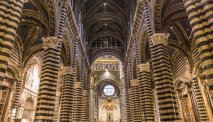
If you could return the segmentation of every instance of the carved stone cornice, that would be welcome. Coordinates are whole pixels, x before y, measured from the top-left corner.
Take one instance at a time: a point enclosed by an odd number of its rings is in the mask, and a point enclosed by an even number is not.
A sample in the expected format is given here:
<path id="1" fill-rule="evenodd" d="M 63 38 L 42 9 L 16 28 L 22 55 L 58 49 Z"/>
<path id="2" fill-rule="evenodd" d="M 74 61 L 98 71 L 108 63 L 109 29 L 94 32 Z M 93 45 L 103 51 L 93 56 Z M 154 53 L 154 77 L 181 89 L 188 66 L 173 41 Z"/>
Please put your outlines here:
<path id="1" fill-rule="evenodd" d="M 61 68 L 63 76 L 64 75 L 69 74 L 73 74 L 75 70 L 75 68 L 71 67 L 64 67 L 62 68 Z"/>
<path id="2" fill-rule="evenodd" d="M 43 39 L 43 44 L 44 50 L 46 50 L 50 48 L 54 48 L 53 49 L 57 48 L 59 42 L 57 37 L 51 36 L 49 37 L 47 37 Z"/>
<path id="3" fill-rule="evenodd" d="M 74 82 L 74 89 L 80 88 L 82 83 L 83 82 Z"/>
<path id="4" fill-rule="evenodd" d="M 141 63 L 143 64 L 139 64 L 138 66 L 140 70 L 140 72 L 150 72 L 150 68 L 149 63 Z"/>
<path id="5" fill-rule="evenodd" d="M 131 81 L 131 85 L 134 86 L 138 86 L 139 84 L 138 79 L 134 79 L 132 80 Z"/>
<path id="6" fill-rule="evenodd" d="M 152 38 L 151 36 L 153 45 L 157 45 L 162 44 L 165 46 L 169 45 L 168 44 L 168 36 L 164 33 L 157 33 L 153 34 Z"/>

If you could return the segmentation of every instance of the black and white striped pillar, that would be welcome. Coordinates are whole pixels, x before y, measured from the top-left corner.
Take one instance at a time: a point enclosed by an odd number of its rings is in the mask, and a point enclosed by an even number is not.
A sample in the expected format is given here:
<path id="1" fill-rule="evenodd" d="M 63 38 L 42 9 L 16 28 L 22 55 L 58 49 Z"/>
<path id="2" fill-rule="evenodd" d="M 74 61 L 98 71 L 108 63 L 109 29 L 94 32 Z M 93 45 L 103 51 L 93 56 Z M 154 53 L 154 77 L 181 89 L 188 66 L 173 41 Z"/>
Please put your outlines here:
<path id="1" fill-rule="evenodd" d="M 187 12 L 191 27 L 192 27 L 192 32 L 200 54 L 200 57 L 202 61 L 202 66 L 203 66 L 205 70 L 205 74 L 208 81 L 209 89 L 212 97 L 213 99 L 213 18 L 213 8 L 212 1 L 210 0 L 184 0 L 184 4 Z"/>
<path id="2" fill-rule="evenodd" d="M 5 77 L 5 75 L 7 68 L 9 59 L 12 51 L 13 45 L 16 35 L 16 31 L 18 27 L 18 24 L 20 21 L 21 16 L 24 3 L 25 0 L 1 0 L 0 3 L 0 85 L 2 85 L 2 83 Z"/>
<path id="3" fill-rule="evenodd" d="M 61 94 L 61 98 L 60 103 L 61 101 L 60 116 L 60 122 L 67 122 L 71 121 L 72 114 L 73 102 L 74 90 L 75 74 L 75 69 L 71 67 L 63 67 L 62 70 L 62 79 Z"/>
<path id="4" fill-rule="evenodd" d="M 131 109 L 133 122 L 140 122 L 144 119 L 142 119 L 142 115 L 140 107 L 140 103 L 139 90 L 139 84 L 138 79 L 135 79 L 131 80 L 131 102 L 132 100 L 131 104 L 132 110 Z"/>
<path id="5" fill-rule="evenodd" d="M 150 67 L 148 63 L 144 63 L 139 65 L 138 66 L 140 70 L 140 72 L 138 76 L 139 84 L 140 97 L 141 101 L 140 100 L 142 110 L 144 117 L 145 122 L 154 122 L 154 105 L 153 100 L 154 102 L 154 96 L 152 90 L 151 84 L 150 71 Z"/>
<path id="6" fill-rule="evenodd" d="M 36 109 L 35 122 L 44 122 L 49 121 L 47 122 L 52 122 L 54 118 L 54 110 L 56 95 L 56 91 L 57 87 L 58 77 L 60 66 L 61 54 L 62 42 L 64 30 L 64 26 L 66 15 L 66 13 L 65 4 L 62 8 L 62 10 L 59 23 L 59 30 L 58 35 L 57 37 L 51 36 L 53 37 L 48 37 L 44 38 L 44 54 L 43 65 L 41 75 L 41 79 L 38 96 Z"/>
<path id="7" fill-rule="evenodd" d="M 82 82 L 77 81 L 75 82 L 74 83 L 74 95 L 73 102 L 74 100 L 73 105 L 72 120 L 72 122 L 81 122 L 82 110 L 83 102 L 82 104 L 83 100 L 82 101 L 83 96 L 82 83 Z"/>
<path id="8" fill-rule="evenodd" d="M 157 94 L 159 108 L 160 116 L 161 121 L 173 121 L 179 118 L 178 115 L 178 111 L 175 94 L 171 67 L 169 56 L 167 50 L 167 43 L 168 39 L 165 33 L 155 33 L 152 37 L 152 46 L 149 48 L 152 48 L 151 56 L 153 75 L 154 80 L 155 84 L 155 87 Z"/>

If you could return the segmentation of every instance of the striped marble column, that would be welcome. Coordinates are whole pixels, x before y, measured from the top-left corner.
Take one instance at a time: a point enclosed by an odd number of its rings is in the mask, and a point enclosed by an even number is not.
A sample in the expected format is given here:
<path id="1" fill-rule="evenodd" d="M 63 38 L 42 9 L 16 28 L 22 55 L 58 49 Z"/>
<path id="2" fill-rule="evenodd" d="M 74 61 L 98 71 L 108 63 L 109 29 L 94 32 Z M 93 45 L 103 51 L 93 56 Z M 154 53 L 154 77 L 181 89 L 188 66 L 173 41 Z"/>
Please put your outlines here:
<path id="1" fill-rule="evenodd" d="M 89 96 L 90 104 L 89 102 L 90 106 L 90 122 L 96 121 L 95 120 L 95 99 L 94 95 L 95 97 L 94 84 L 94 77 L 92 76 L 90 76 L 90 86 L 89 84 L 90 88 L 89 86 L 90 92 Z"/>
<path id="2" fill-rule="evenodd" d="M 53 119 L 54 114 L 54 110 L 56 94 L 57 83 L 58 75 L 60 64 L 60 50 L 57 48 L 59 43 L 58 38 L 54 37 L 48 37 L 44 39 L 44 48 L 45 52 L 44 57 L 43 66 L 41 74 L 41 79 L 38 96 L 37 103 L 36 113 L 35 117 L 35 121 L 41 122 L 42 121 L 52 121 Z"/>
<path id="3" fill-rule="evenodd" d="M 130 96 L 129 92 L 130 94 L 129 90 L 130 92 L 129 87 L 129 79 L 128 78 L 130 77 L 127 77 L 127 70 L 128 69 L 124 70 L 125 78 L 125 91 L 126 105 L 126 113 L 127 117 L 126 115 L 127 121 L 128 122 L 130 121 Z"/>
<path id="4" fill-rule="evenodd" d="M 74 92 L 73 105 L 72 120 L 72 122 L 81 122 L 82 111 L 81 111 L 83 99 L 82 101 L 83 94 L 82 91 L 82 82 L 74 82 Z"/>
<path id="5" fill-rule="evenodd" d="M 160 115 L 158 102 L 157 93 L 155 89 L 153 89 L 154 99 L 154 106 L 155 118 L 155 122 L 160 122 Z"/>
<path id="6" fill-rule="evenodd" d="M 125 83 L 126 97 L 126 106 L 127 120 L 129 122 L 131 121 L 131 96 L 130 83 L 130 79 L 128 71 L 128 67 L 124 68 L 127 70 L 124 70 L 125 78 Z"/>
<path id="7" fill-rule="evenodd" d="M 198 82 L 197 78 L 193 78 L 192 81 L 192 94 L 195 101 L 195 103 L 198 114 L 199 121 L 205 122 L 209 121 L 207 112 L 205 106 L 202 94 L 201 93 L 201 92 Z"/>
<path id="8" fill-rule="evenodd" d="M 38 96 L 36 110 L 35 118 L 35 122 L 44 122 L 49 121 L 47 122 L 52 122 L 54 118 L 54 109 L 55 105 L 56 93 L 57 86 L 58 76 L 60 65 L 61 52 L 63 35 L 64 31 L 64 26 L 66 15 L 66 11 L 65 6 L 63 6 L 59 23 L 58 37 L 50 37 L 44 38 L 44 54 L 43 65 L 41 73 L 41 78 Z"/>
<path id="9" fill-rule="evenodd" d="M 90 98 L 90 91 L 91 93 L 90 88 L 90 86 L 91 74 L 89 70 L 87 73 L 86 79 L 87 77 L 87 105 L 86 103 L 87 107 L 87 111 L 86 115 L 88 119 L 87 118 L 87 122 L 90 120 L 90 101 L 91 103 Z"/>
<path id="10" fill-rule="evenodd" d="M 152 28 L 149 5 L 148 6 L 147 0 L 144 4 L 144 18 L 146 25 L 146 30 L 148 35 L 149 49 L 150 47 L 151 62 L 153 70 L 153 76 L 155 84 L 156 91 L 158 102 L 157 100 L 159 110 L 156 110 L 160 112 L 159 113 L 160 117 L 159 117 L 161 121 L 173 121 L 178 119 L 178 111 L 177 106 L 174 89 L 172 75 L 171 66 L 168 53 L 167 50 L 167 40 L 168 40 L 165 34 L 154 34 L 153 36 L 153 32 Z"/>
<path id="11" fill-rule="evenodd" d="M 141 122 L 142 120 L 142 116 L 140 107 L 140 103 L 139 90 L 139 84 L 138 79 L 134 79 L 132 80 L 131 81 L 131 95 L 132 103 L 131 101 L 132 111 L 130 111 L 134 113 L 132 113 L 133 117 L 132 115 L 133 119 L 133 122 Z"/>
<path id="12" fill-rule="evenodd" d="M 133 111 L 135 107 L 134 108 L 133 95 L 131 89 L 128 89 L 127 92 L 128 96 L 127 99 L 128 103 L 127 101 L 127 106 L 128 110 L 127 108 L 128 115 L 128 118 L 129 122 L 134 122 L 134 111 Z"/>
<path id="13" fill-rule="evenodd" d="M 208 81 L 209 87 L 212 97 L 213 97 L 213 53 L 213 27 L 213 21 L 212 17 L 213 13 L 212 4 L 210 1 L 211 0 L 202 0 L 202 2 L 197 0 L 184 0 L 184 3 L 192 29 L 192 32 L 194 36 L 195 41 L 197 45 L 199 53 L 200 53 L 200 57 L 202 61 L 202 65 L 205 69 L 205 74 Z"/>
<path id="14" fill-rule="evenodd" d="M 120 101 L 122 101 L 120 104 L 121 108 L 120 106 L 121 116 L 121 121 L 124 122 L 128 122 L 127 119 L 127 111 L 125 110 L 127 110 L 126 106 L 127 108 L 126 94 L 125 81 L 123 77 L 120 82 L 121 86 L 120 84 L 120 90 L 121 88 L 120 93 Z"/>
<path id="15" fill-rule="evenodd" d="M 0 85 L 1 85 L 5 77 L 6 70 L 8 65 L 8 63 L 11 53 L 11 51 L 13 47 L 13 43 L 15 39 L 16 35 L 16 31 L 18 27 L 18 23 L 20 22 L 24 0 L 0 0 Z"/>
<path id="16" fill-rule="evenodd" d="M 151 54 L 152 65 L 153 71 L 153 76 L 155 84 L 155 88 L 157 93 L 158 101 L 160 116 L 161 121 L 173 121 L 177 119 L 178 117 L 178 112 L 175 94 L 174 89 L 172 74 L 171 66 L 169 56 L 167 50 L 167 43 L 168 39 L 165 33 L 157 33 L 152 36 L 152 43 L 153 45 L 151 47 L 153 52 Z"/>
<path id="17" fill-rule="evenodd" d="M 139 72 L 138 74 L 140 96 L 141 101 L 140 101 L 143 114 L 144 114 L 144 118 L 145 122 L 154 122 L 155 117 L 154 114 L 154 105 L 153 100 L 154 102 L 154 97 L 151 86 L 150 72 L 150 68 L 148 63 L 144 63 L 139 65 L 138 66 L 140 70 L 140 74 Z"/>
<path id="18" fill-rule="evenodd" d="M 213 14 L 213 5 L 212 0 L 202 0 L 200 1 L 203 8 L 203 13 L 206 13 L 202 15 L 205 15 L 205 19 L 207 20 L 209 27 L 211 30 L 212 32 L 213 30 L 213 16 L 212 18 Z"/>
<path id="19" fill-rule="evenodd" d="M 82 104 L 82 111 L 81 118 L 81 122 L 88 122 L 89 119 L 87 113 L 88 115 L 89 110 L 88 101 L 88 91 L 87 90 L 83 90 L 82 95 L 83 93 Z"/>
<path id="20" fill-rule="evenodd" d="M 61 95 L 61 100 L 60 117 L 60 122 L 69 122 L 71 119 L 73 103 L 73 99 L 74 93 L 73 95 L 74 89 L 74 85 L 75 75 L 74 70 L 75 72 L 74 68 L 70 67 L 63 67 L 62 70 L 62 78 Z"/>

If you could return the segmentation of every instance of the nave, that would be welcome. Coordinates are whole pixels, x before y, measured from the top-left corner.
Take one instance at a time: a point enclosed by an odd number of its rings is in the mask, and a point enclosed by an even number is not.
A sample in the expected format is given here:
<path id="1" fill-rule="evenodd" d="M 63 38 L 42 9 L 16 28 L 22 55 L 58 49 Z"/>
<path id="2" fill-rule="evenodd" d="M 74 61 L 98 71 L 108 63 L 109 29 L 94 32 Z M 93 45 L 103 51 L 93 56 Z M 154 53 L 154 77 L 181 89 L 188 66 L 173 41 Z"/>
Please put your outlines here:
<path id="1" fill-rule="evenodd" d="M 0 0 L 0 122 L 213 122 L 213 4 L 212 0 Z"/>

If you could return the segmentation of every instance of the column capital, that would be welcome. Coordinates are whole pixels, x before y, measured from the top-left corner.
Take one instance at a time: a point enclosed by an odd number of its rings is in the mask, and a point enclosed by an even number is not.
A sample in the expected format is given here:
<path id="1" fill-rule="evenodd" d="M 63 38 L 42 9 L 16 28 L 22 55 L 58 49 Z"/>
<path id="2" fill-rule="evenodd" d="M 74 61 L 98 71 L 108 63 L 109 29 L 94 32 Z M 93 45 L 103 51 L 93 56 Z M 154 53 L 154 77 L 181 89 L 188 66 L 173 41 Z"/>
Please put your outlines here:
<path id="1" fill-rule="evenodd" d="M 169 45 L 168 44 L 168 36 L 164 33 L 157 33 L 153 34 L 152 38 L 151 36 L 153 45 L 157 45 L 162 44 L 165 46 Z"/>
<path id="2" fill-rule="evenodd" d="M 50 36 L 43 39 L 43 46 L 45 50 L 49 48 L 57 48 L 59 42 L 57 37 L 53 36 Z"/>
<path id="3" fill-rule="evenodd" d="M 88 95 L 88 91 L 87 90 L 83 90 L 83 95 L 84 97 Z"/>
<path id="4" fill-rule="evenodd" d="M 64 75 L 69 74 L 73 74 L 75 70 L 75 68 L 71 67 L 62 67 L 61 69 L 62 71 L 63 76 Z"/>
<path id="5" fill-rule="evenodd" d="M 143 64 L 139 64 L 138 66 L 140 70 L 140 72 L 150 72 L 150 67 L 149 63 L 141 63 Z"/>
<path id="6" fill-rule="evenodd" d="M 74 89 L 82 87 L 81 86 L 82 82 L 74 82 Z"/>
<path id="7" fill-rule="evenodd" d="M 138 86 L 139 84 L 138 79 L 134 79 L 132 80 L 131 81 L 131 85 L 134 86 Z"/>

